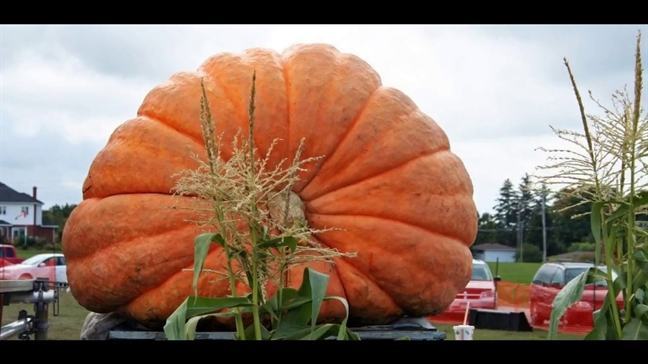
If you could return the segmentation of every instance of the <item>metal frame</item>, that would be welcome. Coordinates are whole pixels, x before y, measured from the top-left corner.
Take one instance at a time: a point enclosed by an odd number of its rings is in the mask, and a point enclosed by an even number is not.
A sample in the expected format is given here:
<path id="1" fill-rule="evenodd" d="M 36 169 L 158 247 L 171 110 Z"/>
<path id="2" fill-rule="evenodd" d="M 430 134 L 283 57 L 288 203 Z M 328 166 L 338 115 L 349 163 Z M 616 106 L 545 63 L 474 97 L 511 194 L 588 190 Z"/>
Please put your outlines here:
<path id="1" fill-rule="evenodd" d="M 2 317 L 2 312 L 3 306 L 13 303 L 34 303 L 34 315 L 28 315 L 26 310 L 21 310 L 17 320 L 4 326 L 0 327 L 0 340 L 6 340 L 17 335 L 20 339 L 29 340 L 31 335 L 34 335 L 35 340 L 47 340 L 48 329 L 49 325 L 49 304 L 53 303 L 54 315 L 58 316 L 58 306 L 59 288 L 56 284 L 52 284 L 46 279 L 38 279 L 36 280 L 0 280 L 0 320 Z"/>

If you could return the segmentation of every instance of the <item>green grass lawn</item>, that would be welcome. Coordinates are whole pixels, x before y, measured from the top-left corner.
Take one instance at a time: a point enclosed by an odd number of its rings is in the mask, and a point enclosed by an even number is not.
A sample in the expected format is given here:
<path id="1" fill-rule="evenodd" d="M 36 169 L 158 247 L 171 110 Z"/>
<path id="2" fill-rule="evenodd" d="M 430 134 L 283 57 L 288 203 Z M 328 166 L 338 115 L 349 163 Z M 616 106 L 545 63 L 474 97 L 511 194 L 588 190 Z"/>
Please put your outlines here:
<path id="1" fill-rule="evenodd" d="M 543 263 L 499 263 L 498 271 L 497 275 L 501 276 L 502 280 L 518 283 L 530 283 L 532 280 L 535 274 L 542 264 Z M 494 276 L 496 273 L 496 262 L 487 262 Z"/>
<path id="2" fill-rule="evenodd" d="M 547 331 L 535 329 L 531 332 L 524 332 L 510 331 L 496 330 L 476 329 L 473 338 L 475 340 L 547 340 Z M 454 340 L 454 335 L 452 325 L 440 324 L 435 324 L 438 330 L 446 333 L 447 340 Z M 562 340 L 582 340 L 584 336 L 558 333 L 557 335 L 557 339 Z"/>

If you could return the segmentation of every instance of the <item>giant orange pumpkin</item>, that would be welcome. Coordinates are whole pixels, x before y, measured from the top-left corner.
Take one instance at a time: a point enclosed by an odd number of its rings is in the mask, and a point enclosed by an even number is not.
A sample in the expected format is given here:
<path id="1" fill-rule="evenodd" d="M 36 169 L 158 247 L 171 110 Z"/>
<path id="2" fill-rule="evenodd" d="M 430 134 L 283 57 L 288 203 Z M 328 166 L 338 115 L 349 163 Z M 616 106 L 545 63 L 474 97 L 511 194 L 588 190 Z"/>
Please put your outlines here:
<path id="1" fill-rule="evenodd" d="M 377 73 L 359 57 L 342 53 L 329 45 L 297 45 L 280 54 L 264 49 L 252 49 L 240 54 L 219 54 L 208 59 L 196 72 L 176 74 L 147 94 L 135 117 L 118 127 L 92 164 L 83 187 L 83 200 L 67 221 L 63 237 L 70 287 L 79 304 L 95 312 L 120 311 L 139 321 L 152 325 L 163 321 L 191 292 L 194 237 L 201 231 L 193 222 L 190 210 L 169 207 L 190 203 L 170 196 L 180 170 L 198 167 L 192 155 L 205 157 L 200 124 L 200 79 L 204 82 L 217 129 L 228 140 L 240 129 L 247 134 L 248 124 L 247 108 L 254 69 L 257 75 L 255 142 L 263 154 L 275 137 L 283 140 L 272 153 L 272 163 L 292 157 L 302 137 L 306 140 L 305 157 L 326 156 L 309 167 L 293 190 L 303 200 L 308 223 L 314 228 L 338 227 L 317 237 L 323 244 L 340 250 L 357 252 L 357 258 L 338 258 L 334 267 L 320 262 L 313 267 L 330 275 L 329 293 L 347 297 L 352 318 L 364 322 L 383 323 L 402 315 L 428 315 L 444 309 L 467 283 L 471 273 L 471 245 L 476 235 L 477 215 L 472 196 L 472 183 L 460 159 L 451 152 L 446 134 L 405 95 L 396 89 L 383 87 Z M 216 275 L 203 274 L 198 285 L 200 295 L 222 296 L 228 294 L 227 282 Z M 216 270 L 223 268 L 224 256 L 218 247 L 209 254 L 205 268 Z M 321 319 L 339 317 L 343 308 L 330 302 L 322 311 Z M 292 270 L 290 285 L 298 286 L 303 266 Z"/>

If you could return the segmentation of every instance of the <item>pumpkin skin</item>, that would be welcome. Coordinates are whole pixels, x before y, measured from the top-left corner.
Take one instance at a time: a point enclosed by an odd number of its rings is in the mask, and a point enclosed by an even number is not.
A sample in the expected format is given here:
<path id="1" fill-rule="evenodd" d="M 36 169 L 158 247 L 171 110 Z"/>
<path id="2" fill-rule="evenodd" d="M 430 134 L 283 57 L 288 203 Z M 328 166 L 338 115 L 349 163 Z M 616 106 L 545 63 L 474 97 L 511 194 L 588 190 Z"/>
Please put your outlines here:
<path id="1" fill-rule="evenodd" d="M 342 228 L 316 236 L 326 246 L 357 253 L 357 257 L 336 259 L 336 264 L 313 263 L 309 266 L 330 275 L 328 294 L 347 297 L 353 321 L 367 323 L 385 323 L 403 315 L 423 316 L 443 311 L 470 279 L 472 258 L 469 248 L 476 236 L 477 217 L 471 181 L 460 159 L 450 151 L 448 139 L 439 126 L 400 91 L 382 86 L 378 74 L 358 57 L 340 52 L 329 45 L 295 45 L 281 54 L 265 49 L 250 49 L 241 54 L 219 54 L 208 59 L 195 73 L 177 73 L 147 94 L 136 116 L 118 127 L 93 162 L 83 187 L 83 201 L 72 213 L 63 232 L 63 247 L 68 263 L 68 279 L 73 294 L 80 304 L 94 312 L 118 311 L 150 326 L 160 325 L 192 291 L 193 239 L 203 231 L 190 221 L 196 217 L 187 209 L 193 199 L 170 196 L 180 171 L 197 167 L 193 154 L 206 159 L 200 128 L 200 79 L 204 82 L 217 131 L 229 142 L 238 129 L 247 134 L 247 109 L 253 69 L 257 74 L 255 143 L 263 155 L 274 138 L 282 139 L 271 154 L 271 165 L 293 156 L 301 138 L 305 138 L 304 158 L 324 155 L 323 159 L 310 164 L 293 190 L 305 202 L 305 216 L 313 229 Z M 227 281 L 218 276 L 203 273 L 199 281 L 199 295 L 222 296 L 229 293 Z M 324 302 L 319 319 L 330 320 L 343 317 L 344 309 L 338 302 Z M 225 259 L 220 247 L 214 246 L 207 257 L 205 269 L 222 270 Z M 304 265 L 289 271 L 289 286 L 299 286 Z M 223 144 L 225 159 L 232 153 L 229 143 Z"/>

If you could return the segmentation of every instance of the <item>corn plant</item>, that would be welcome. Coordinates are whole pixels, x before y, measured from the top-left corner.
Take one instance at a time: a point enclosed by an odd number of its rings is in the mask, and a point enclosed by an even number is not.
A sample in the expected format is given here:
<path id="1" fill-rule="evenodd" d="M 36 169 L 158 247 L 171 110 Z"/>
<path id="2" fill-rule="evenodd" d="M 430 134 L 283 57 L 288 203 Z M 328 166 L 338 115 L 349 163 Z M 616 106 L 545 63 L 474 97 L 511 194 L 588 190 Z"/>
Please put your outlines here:
<path id="1" fill-rule="evenodd" d="M 595 266 L 582 273 L 566 285 L 555 298 L 550 319 L 549 338 L 555 337 L 559 321 L 570 305 L 580 300 L 585 285 L 603 280 L 607 283 L 607 295 L 603 304 L 593 315 L 594 328 L 585 338 L 592 339 L 648 339 L 648 230 L 636 221 L 648 212 L 648 116 L 642 113 L 641 102 L 643 86 L 643 73 L 641 53 L 641 34 L 638 32 L 636 43 L 633 92 L 629 93 L 626 89 L 614 92 L 611 106 L 605 106 L 590 94 L 591 99 L 602 111 L 602 115 L 591 115 L 586 113 L 571 67 L 566 58 L 564 61 L 579 108 L 583 131 L 574 131 L 553 129 L 559 138 L 568 143 L 569 147 L 562 149 L 544 150 L 550 153 L 549 164 L 539 167 L 549 172 L 542 177 L 547 184 L 561 186 L 563 191 L 577 197 L 580 202 L 565 209 L 591 202 L 591 231 L 596 243 Z M 616 301 L 619 294 L 623 297 L 623 305 L 618 305 Z"/>
<path id="2" fill-rule="evenodd" d="M 304 143 L 303 139 L 291 161 L 284 159 L 275 166 L 270 166 L 270 156 L 279 139 L 274 140 L 265 155 L 260 156 L 254 142 L 256 73 L 253 73 L 249 102 L 247 138 L 239 131 L 232 140 L 232 155 L 225 161 L 222 155 L 223 134 L 217 134 L 203 82 L 200 104 L 202 133 L 207 154 L 206 162 L 196 157 L 200 165 L 199 169 L 183 171 L 174 190 L 178 196 L 196 198 L 196 212 L 205 217 L 197 222 L 213 231 L 197 235 L 195 242 L 193 281 L 194 294 L 186 299 L 167 320 L 164 330 L 168 339 L 194 339 L 198 321 L 209 316 L 233 319 L 236 326 L 235 339 L 317 339 L 335 336 L 339 339 L 358 339 L 347 327 L 349 308 L 345 298 L 326 295 L 329 277 L 310 268 L 304 270 L 302 284 L 298 289 L 287 287 L 286 276 L 289 269 L 297 264 L 320 261 L 333 264 L 336 257 L 353 257 L 353 253 L 343 253 L 320 244 L 312 237 L 327 230 L 309 229 L 303 210 L 303 203 L 291 189 L 306 164 L 320 157 L 301 159 Z M 217 275 L 229 281 L 229 295 L 225 297 L 199 297 L 198 284 L 201 274 Z M 338 324 L 316 324 L 320 308 L 324 300 L 336 300 L 345 307 L 346 317 Z M 224 272 L 203 269 L 212 244 L 218 244 L 226 257 Z M 269 282 L 278 288 L 270 298 L 266 289 Z M 250 288 L 250 292 L 236 291 L 239 282 Z M 252 323 L 246 326 L 244 319 L 251 317 Z M 211 206 L 205 210 L 205 201 Z"/>

